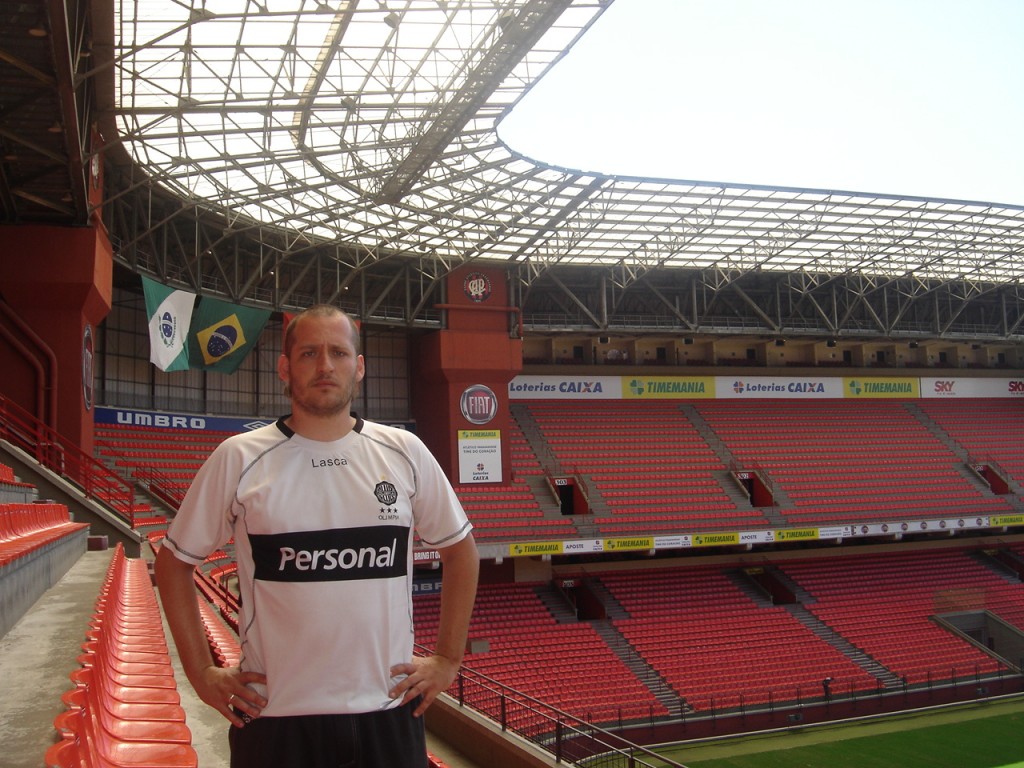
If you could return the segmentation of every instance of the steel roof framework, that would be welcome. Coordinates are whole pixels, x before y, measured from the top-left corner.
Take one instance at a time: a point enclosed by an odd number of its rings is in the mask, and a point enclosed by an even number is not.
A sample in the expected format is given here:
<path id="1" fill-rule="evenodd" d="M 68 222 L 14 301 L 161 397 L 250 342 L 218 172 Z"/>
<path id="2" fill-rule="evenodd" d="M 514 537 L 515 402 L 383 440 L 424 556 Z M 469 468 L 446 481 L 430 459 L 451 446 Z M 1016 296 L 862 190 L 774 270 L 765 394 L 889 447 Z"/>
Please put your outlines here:
<path id="1" fill-rule="evenodd" d="M 198 290 L 277 307 L 358 294 L 361 308 L 392 306 L 387 318 L 408 325 L 435 322 L 440 278 L 453 268 L 479 259 L 508 267 L 527 326 L 642 330 L 650 325 L 682 331 L 732 332 L 737 326 L 763 333 L 980 335 L 1019 341 L 1024 313 L 1024 210 L 1013 206 L 856 193 L 605 176 L 546 166 L 517 155 L 497 139 L 496 126 L 534 81 L 563 56 L 609 4 L 600 0 L 275 0 L 262 5 L 252 0 L 115 0 L 116 145 L 125 149 L 132 162 L 114 169 L 108 213 L 121 262 Z"/>

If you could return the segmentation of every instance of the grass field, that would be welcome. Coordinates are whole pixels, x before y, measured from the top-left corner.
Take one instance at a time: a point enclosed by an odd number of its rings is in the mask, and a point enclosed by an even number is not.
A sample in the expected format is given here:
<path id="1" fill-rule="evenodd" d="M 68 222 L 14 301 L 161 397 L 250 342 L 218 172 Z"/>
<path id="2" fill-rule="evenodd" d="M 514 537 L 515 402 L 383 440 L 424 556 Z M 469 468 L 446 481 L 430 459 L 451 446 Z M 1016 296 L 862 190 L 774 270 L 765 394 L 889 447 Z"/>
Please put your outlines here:
<path id="1" fill-rule="evenodd" d="M 787 730 L 783 732 L 660 749 L 660 753 L 691 768 L 1024 768 L 1024 696 L 1012 700 L 966 705 L 863 721 Z"/>

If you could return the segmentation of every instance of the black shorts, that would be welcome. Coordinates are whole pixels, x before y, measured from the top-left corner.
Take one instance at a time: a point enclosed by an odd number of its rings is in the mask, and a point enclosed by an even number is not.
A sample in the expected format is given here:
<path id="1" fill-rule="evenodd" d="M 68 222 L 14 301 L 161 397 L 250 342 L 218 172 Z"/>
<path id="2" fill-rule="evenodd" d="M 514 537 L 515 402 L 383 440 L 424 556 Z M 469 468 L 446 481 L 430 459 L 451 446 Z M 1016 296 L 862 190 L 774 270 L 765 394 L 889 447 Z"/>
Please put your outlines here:
<path id="1" fill-rule="evenodd" d="M 428 764 L 423 718 L 414 718 L 412 714 L 418 702 L 414 701 L 405 706 L 371 713 L 348 715 L 312 715 L 281 717 L 262 717 L 251 720 L 242 728 L 230 727 L 231 768 L 427 768 Z"/>

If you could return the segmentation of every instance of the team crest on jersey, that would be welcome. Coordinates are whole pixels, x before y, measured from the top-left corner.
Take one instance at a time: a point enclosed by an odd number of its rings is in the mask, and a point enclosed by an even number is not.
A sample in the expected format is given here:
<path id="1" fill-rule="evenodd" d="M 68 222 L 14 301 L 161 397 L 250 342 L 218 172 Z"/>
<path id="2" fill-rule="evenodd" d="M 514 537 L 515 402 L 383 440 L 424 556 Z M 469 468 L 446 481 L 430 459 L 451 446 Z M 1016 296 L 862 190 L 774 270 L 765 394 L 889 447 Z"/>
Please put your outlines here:
<path id="1" fill-rule="evenodd" d="M 387 481 L 381 481 L 374 487 L 374 495 L 380 503 L 389 506 L 395 504 L 398 498 L 397 488 L 391 483 Z"/>

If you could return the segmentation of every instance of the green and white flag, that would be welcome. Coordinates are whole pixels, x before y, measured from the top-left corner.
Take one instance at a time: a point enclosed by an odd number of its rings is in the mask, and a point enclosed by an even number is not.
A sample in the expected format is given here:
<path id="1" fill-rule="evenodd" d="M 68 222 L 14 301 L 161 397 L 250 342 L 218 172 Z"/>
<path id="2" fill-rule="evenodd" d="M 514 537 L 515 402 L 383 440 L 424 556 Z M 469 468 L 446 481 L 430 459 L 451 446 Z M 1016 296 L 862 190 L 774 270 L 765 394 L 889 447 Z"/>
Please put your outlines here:
<path id="1" fill-rule="evenodd" d="M 173 289 L 142 276 L 151 345 L 150 361 L 160 369 L 166 371 L 184 370 L 189 368 L 189 362 L 187 341 L 196 295 L 187 291 Z"/>
<path id="2" fill-rule="evenodd" d="M 209 297 L 202 297 L 195 313 L 189 340 L 189 354 L 190 366 L 195 369 L 211 370 L 230 374 L 236 370 L 257 341 L 270 315 L 271 311 L 240 306 Z"/>

